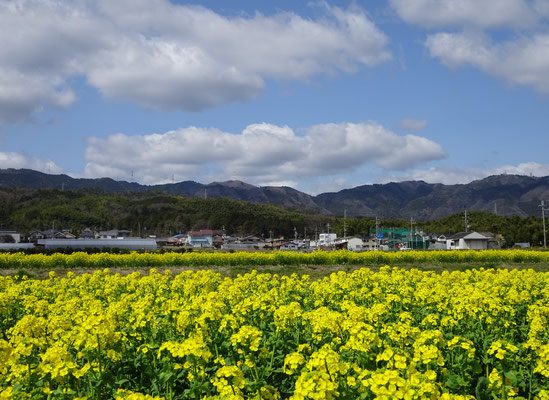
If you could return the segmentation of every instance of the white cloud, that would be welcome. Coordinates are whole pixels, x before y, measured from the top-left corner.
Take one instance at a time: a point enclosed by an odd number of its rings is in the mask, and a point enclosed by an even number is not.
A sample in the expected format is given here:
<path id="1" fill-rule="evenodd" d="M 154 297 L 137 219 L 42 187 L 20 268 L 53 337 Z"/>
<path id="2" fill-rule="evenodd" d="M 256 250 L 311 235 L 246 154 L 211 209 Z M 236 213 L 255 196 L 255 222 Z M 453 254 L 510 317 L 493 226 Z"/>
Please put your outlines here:
<path id="1" fill-rule="evenodd" d="M 549 164 L 543 164 L 535 162 L 525 162 L 517 165 L 505 165 L 491 168 L 483 169 L 469 167 L 463 168 L 451 166 L 433 167 L 426 169 L 420 169 L 414 170 L 408 173 L 387 175 L 383 180 L 385 182 L 411 180 L 422 180 L 429 183 L 441 183 L 449 185 L 456 184 L 464 184 L 493 175 L 507 174 L 520 175 L 530 175 L 538 177 L 549 176 Z"/>
<path id="2" fill-rule="evenodd" d="M 540 13 L 544 11 L 546 7 L 545 0 L 539 0 L 535 2 L 524 0 L 390 0 L 391 5 L 402 19 L 409 23 L 429 28 L 453 26 L 470 26 L 484 28 L 506 27 L 519 28 L 531 27 L 538 20 Z"/>
<path id="3" fill-rule="evenodd" d="M 45 161 L 37 158 L 30 157 L 21 153 L 9 152 L 0 152 L 0 168 L 4 169 L 9 168 L 21 169 L 22 168 L 31 169 L 53 174 L 58 174 L 63 173 L 63 169 L 50 160 Z"/>
<path id="4" fill-rule="evenodd" d="M 29 74 L 25 75 L 13 70 L 6 70 L 0 67 L 0 124 L 17 122 L 25 119 L 36 111 L 40 110 L 43 106 L 64 107 L 70 106 L 75 101 L 75 95 L 71 90 L 64 87 L 62 80 L 55 76 L 33 75 Z"/>
<path id="5" fill-rule="evenodd" d="M 258 13 L 252 16 L 225 17 L 203 7 L 172 4 L 166 0 L 71 1 L 43 0 L 6 0 L 0 3 L 0 25 L 7 34 L 0 37 L 0 117 L 4 122 L 22 120 L 42 106 L 67 106 L 75 97 L 67 86 L 69 77 L 81 76 L 108 97 L 131 101 L 151 108 L 195 111 L 235 101 L 250 100 L 262 92 L 266 79 L 306 80 L 321 74 L 350 73 L 364 66 L 374 66 L 392 57 L 387 49 L 388 39 L 371 21 L 363 11 L 355 7 L 345 10 L 324 4 L 320 18 L 310 19 L 291 13 L 281 13 L 268 16 Z M 9 110 L 5 101 L 13 90 L 8 82 L 18 73 L 17 87 L 24 99 L 20 102 L 14 102 Z"/>
<path id="6" fill-rule="evenodd" d="M 446 33 L 439 33 L 428 37 L 426 44 L 432 57 L 439 58 L 441 62 L 450 67 L 455 68 L 466 65 L 471 65 L 493 75 L 504 78 L 511 83 L 531 86 L 541 92 L 549 93 L 549 34 L 538 34 L 530 38 L 520 38 L 516 40 L 496 44 L 484 35 L 467 33 L 456 34 Z"/>
<path id="7" fill-rule="evenodd" d="M 549 15 L 549 0 L 390 0 L 391 5 L 404 21 L 427 28 L 462 28 L 462 33 L 450 32 L 439 32 L 428 35 L 425 45 L 433 58 L 438 58 L 446 66 L 453 68 L 469 65 L 514 84 L 527 85 L 540 92 L 549 92 L 549 32 L 547 28 L 547 19 Z M 513 33 L 510 39 L 504 40 L 487 33 L 492 27 L 504 32 L 508 30 Z"/>
<path id="8" fill-rule="evenodd" d="M 399 121 L 399 126 L 402 130 L 411 131 L 417 131 L 415 132 L 421 131 L 427 128 L 428 124 L 428 120 L 419 120 L 410 118 L 406 118 Z"/>
<path id="9" fill-rule="evenodd" d="M 297 182 L 303 179 L 332 176 L 355 171 L 364 165 L 372 165 L 390 171 L 401 170 L 446 157 L 440 145 L 425 138 L 413 135 L 400 136 L 373 122 L 357 124 L 347 123 L 318 125 L 308 128 L 304 136 L 297 136 L 292 129 L 266 123 L 249 125 L 240 135 L 213 129 L 191 127 L 159 134 L 132 136 L 117 134 L 104 139 L 92 137 L 88 141 L 85 157 L 87 162 L 85 175 L 90 177 L 111 176 L 128 177 L 133 172 L 136 179 L 143 183 L 170 182 L 172 174 L 200 181 L 209 176 L 216 175 L 215 180 L 238 179 L 257 184 L 264 184 L 280 182 Z"/>
<path id="10" fill-rule="evenodd" d="M 490 171 L 490 175 L 503 174 L 529 175 L 536 176 L 549 176 L 549 164 L 543 164 L 535 162 L 524 162 L 526 163 L 521 163 L 515 166 L 510 165 L 502 166 L 495 168 Z"/>

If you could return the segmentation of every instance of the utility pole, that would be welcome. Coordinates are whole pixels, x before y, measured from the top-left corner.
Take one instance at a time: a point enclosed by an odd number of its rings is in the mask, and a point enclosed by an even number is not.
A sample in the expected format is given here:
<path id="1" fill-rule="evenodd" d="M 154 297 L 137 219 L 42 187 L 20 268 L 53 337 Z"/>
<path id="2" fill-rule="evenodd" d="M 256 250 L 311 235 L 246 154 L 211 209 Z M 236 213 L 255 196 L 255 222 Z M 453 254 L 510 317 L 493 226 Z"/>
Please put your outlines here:
<path id="1" fill-rule="evenodd" d="M 410 245 L 413 250 L 413 223 L 415 222 L 412 216 L 410 219 Z"/>
<path id="2" fill-rule="evenodd" d="M 544 200 L 541 200 L 541 204 L 538 206 L 541 208 L 542 212 L 543 228 L 544 244 L 544 248 L 546 248 L 546 235 L 545 216 L 545 211 L 547 210 L 545 207 L 546 204 L 545 204 Z"/>
<path id="3" fill-rule="evenodd" d="M 467 210 L 465 210 L 464 213 L 465 232 L 468 232 L 470 227 L 469 224 L 468 216 L 467 214 Z"/>
<path id="4" fill-rule="evenodd" d="M 344 239 L 347 235 L 346 234 L 346 209 L 344 209 L 344 222 L 343 235 Z"/>
<path id="5" fill-rule="evenodd" d="M 379 249 L 380 245 L 380 241 L 378 236 L 379 234 L 379 219 L 376 215 L 376 221 L 375 219 L 376 227 L 376 239 L 377 249 Z"/>

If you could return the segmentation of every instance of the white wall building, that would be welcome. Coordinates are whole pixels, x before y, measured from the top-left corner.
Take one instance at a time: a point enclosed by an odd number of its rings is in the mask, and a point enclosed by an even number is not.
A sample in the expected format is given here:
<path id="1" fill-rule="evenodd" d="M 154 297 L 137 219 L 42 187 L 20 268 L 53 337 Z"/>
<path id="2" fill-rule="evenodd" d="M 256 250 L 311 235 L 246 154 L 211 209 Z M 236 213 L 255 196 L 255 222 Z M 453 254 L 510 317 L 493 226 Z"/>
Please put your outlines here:
<path id="1" fill-rule="evenodd" d="M 482 234 L 477 232 L 461 232 L 446 238 L 446 248 L 449 250 L 484 250 L 488 248 L 488 243 L 491 237 Z"/>
<path id="2" fill-rule="evenodd" d="M 337 238 L 337 234 L 335 233 L 322 233 L 319 235 L 319 239 L 317 243 L 318 246 L 333 246 Z"/>

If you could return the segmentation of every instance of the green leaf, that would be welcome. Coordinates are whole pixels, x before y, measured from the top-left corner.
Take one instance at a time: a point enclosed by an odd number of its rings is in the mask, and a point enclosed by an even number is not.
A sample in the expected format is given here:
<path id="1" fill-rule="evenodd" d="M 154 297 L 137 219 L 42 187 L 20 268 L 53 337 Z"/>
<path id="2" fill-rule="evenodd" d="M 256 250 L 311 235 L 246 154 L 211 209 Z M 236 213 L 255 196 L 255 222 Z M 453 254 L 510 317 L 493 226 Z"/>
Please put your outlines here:
<path id="1" fill-rule="evenodd" d="M 479 379 L 476 387 L 475 390 L 476 399 L 479 400 L 490 400 L 489 380 L 485 377 L 484 376 Z"/>
<path id="2" fill-rule="evenodd" d="M 448 372 L 446 375 L 447 379 L 446 380 L 446 386 L 451 389 L 454 390 L 458 389 L 460 387 L 459 376 L 452 372 Z"/>

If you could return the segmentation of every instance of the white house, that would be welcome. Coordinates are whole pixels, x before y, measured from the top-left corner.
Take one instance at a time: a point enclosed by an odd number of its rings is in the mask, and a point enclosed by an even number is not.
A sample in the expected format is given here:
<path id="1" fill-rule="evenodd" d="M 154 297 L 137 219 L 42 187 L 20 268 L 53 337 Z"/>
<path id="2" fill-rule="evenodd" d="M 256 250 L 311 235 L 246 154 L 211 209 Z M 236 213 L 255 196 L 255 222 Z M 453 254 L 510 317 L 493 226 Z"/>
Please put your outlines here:
<path id="1" fill-rule="evenodd" d="M 485 235 L 477 232 L 462 232 L 446 237 L 446 249 L 451 250 L 463 250 L 467 249 L 474 250 L 484 250 L 488 248 L 488 243 L 491 237 Z"/>
<path id="2" fill-rule="evenodd" d="M 337 234 L 335 233 L 322 233 L 319 235 L 319 239 L 317 243 L 318 246 L 333 246 L 337 238 Z"/>
<path id="3" fill-rule="evenodd" d="M 339 238 L 335 239 L 335 244 L 337 248 L 345 248 L 352 251 L 360 251 L 365 250 L 365 247 L 364 247 L 362 238 L 358 236 L 351 236 L 353 237 L 349 237 Z"/>

